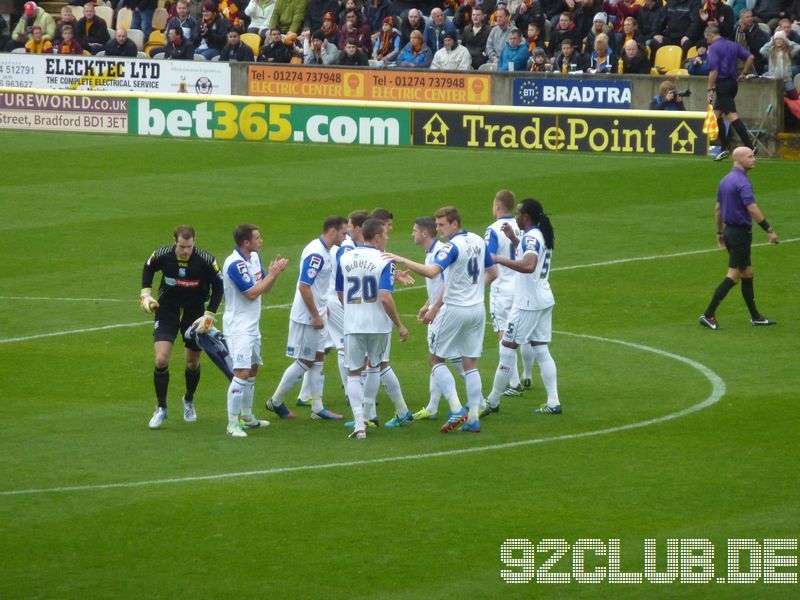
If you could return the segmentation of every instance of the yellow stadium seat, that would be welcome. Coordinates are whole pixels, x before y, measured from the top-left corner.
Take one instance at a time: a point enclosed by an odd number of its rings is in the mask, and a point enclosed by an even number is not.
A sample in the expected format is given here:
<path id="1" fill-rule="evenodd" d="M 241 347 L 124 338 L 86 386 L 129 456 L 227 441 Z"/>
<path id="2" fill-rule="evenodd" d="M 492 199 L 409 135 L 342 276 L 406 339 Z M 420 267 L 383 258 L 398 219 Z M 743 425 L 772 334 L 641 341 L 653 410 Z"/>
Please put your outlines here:
<path id="1" fill-rule="evenodd" d="M 666 71 L 681 68 L 682 50 L 681 46 L 661 46 L 656 52 L 655 59 L 653 65 L 656 68 L 660 68 Z"/>
<path id="2" fill-rule="evenodd" d="M 261 42 L 261 39 L 259 35 L 255 33 L 245 33 L 240 36 L 242 42 L 246 44 L 250 47 L 253 52 L 254 56 L 258 55 Z"/>
<path id="3" fill-rule="evenodd" d="M 161 47 L 166 45 L 166 41 L 165 34 L 162 32 L 154 29 L 151 33 L 143 51 L 149 55 L 151 50 L 157 47 Z"/>
<path id="4" fill-rule="evenodd" d="M 670 76 L 680 76 L 689 75 L 688 70 L 681 68 L 677 69 L 673 69 L 669 71 L 666 72 L 665 75 Z"/>
<path id="5" fill-rule="evenodd" d="M 130 29 L 132 22 L 132 10 L 126 7 L 121 9 L 117 12 L 116 19 L 116 24 L 115 26 L 118 30 L 119 28 Z"/>
<path id="6" fill-rule="evenodd" d="M 163 31 L 166 27 L 169 17 L 168 12 L 164 8 L 159 8 L 154 11 L 152 22 L 152 28 Z"/>
<path id="7" fill-rule="evenodd" d="M 83 6 L 69 6 L 70 9 L 74 16 L 76 20 L 80 20 L 83 16 Z"/>
<path id="8" fill-rule="evenodd" d="M 103 6 L 99 5 L 95 7 L 95 12 L 96 16 L 102 18 L 105 22 L 108 28 L 113 28 L 114 13 L 112 8 L 108 6 Z"/>
<path id="9" fill-rule="evenodd" d="M 686 60 L 689 60 L 694 58 L 698 55 L 697 48 L 693 46 L 687 51 Z"/>

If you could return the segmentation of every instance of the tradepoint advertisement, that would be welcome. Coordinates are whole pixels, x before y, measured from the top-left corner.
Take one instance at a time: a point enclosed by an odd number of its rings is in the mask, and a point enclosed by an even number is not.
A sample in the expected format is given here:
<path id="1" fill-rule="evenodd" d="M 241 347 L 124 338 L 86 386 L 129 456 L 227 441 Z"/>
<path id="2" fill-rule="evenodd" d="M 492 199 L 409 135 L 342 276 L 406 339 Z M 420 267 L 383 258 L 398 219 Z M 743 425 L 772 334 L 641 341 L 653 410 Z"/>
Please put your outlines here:
<path id="1" fill-rule="evenodd" d="M 389 146 L 410 145 L 411 111 L 407 109 L 371 108 L 344 106 L 301 105 L 289 103 L 234 102 L 212 100 L 206 101 L 139 98 L 129 100 L 128 131 L 133 135 L 280 142 L 285 141 Z"/>

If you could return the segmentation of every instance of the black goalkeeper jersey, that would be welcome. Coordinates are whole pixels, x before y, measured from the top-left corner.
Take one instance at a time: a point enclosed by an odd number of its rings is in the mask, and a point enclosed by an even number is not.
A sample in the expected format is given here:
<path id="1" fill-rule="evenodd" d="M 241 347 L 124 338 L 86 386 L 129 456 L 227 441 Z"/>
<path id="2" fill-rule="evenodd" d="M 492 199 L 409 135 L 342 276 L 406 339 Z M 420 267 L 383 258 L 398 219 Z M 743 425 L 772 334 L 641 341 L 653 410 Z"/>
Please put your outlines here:
<path id="1" fill-rule="evenodd" d="M 157 296 L 158 303 L 180 306 L 189 306 L 204 305 L 208 299 L 207 311 L 217 312 L 223 296 L 223 281 L 217 262 L 213 255 L 196 247 L 188 260 L 179 260 L 176 254 L 176 245 L 166 247 L 162 247 L 153 252 L 144 265 L 142 276 L 142 288 L 151 288 L 156 271 L 162 271 L 162 277 Z"/>

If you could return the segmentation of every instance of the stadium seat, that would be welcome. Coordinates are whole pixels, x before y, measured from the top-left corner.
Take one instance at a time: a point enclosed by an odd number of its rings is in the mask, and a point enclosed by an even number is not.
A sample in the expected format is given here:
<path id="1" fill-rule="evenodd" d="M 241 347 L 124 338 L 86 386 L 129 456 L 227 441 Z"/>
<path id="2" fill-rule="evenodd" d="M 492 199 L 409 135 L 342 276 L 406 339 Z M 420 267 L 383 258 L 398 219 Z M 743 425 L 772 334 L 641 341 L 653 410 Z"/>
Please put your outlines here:
<path id="1" fill-rule="evenodd" d="M 478 70 L 481 71 L 495 71 L 497 67 L 496 63 L 488 62 L 481 65 L 480 66 Z"/>
<path id="2" fill-rule="evenodd" d="M 152 22 L 152 29 L 157 30 L 163 31 L 166 27 L 169 17 L 168 12 L 163 8 L 159 8 L 154 11 Z"/>
<path id="3" fill-rule="evenodd" d="M 104 50 L 103 51 L 99 51 L 95 56 L 105 56 L 106 54 Z"/>
<path id="4" fill-rule="evenodd" d="M 213 57 L 212 56 L 211 62 L 218 62 L 220 61 L 220 57 L 221 56 L 217 55 Z"/>
<path id="5" fill-rule="evenodd" d="M 697 48 L 694 46 L 687 51 L 686 60 L 689 60 L 694 58 L 698 55 Z"/>
<path id="6" fill-rule="evenodd" d="M 139 51 L 137 54 L 137 58 L 142 59 L 146 59 L 149 57 L 143 51 Z"/>
<path id="7" fill-rule="evenodd" d="M 27 51 L 26 48 L 22 47 L 23 48 L 16 48 L 12 50 L 12 53 L 24 54 L 28 52 Z"/>
<path id="8" fill-rule="evenodd" d="M 103 6 L 97 5 L 95 8 L 95 14 L 104 20 L 109 28 L 113 27 L 114 15 L 113 9 L 108 6 Z"/>
<path id="9" fill-rule="evenodd" d="M 70 6 L 71 11 L 73 14 L 76 20 L 80 20 L 83 16 L 83 6 Z"/>
<path id="10" fill-rule="evenodd" d="M 206 61 L 207 59 L 201 54 L 196 54 L 198 53 L 194 54 L 194 60 L 197 61 Z"/>
<path id="11" fill-rule="evenodd" d="M 670 76 L 687 76 L 689 75 L 688 70 L 681 68 L 677 68 L 679 69 L 673 69 L 669 71 L 666 72 L 665 75 Z"/>
<path id="12" fill-rule="evenodd" d="M 164 52 L 158 52 L 160 53 L 156 53 L 152 58 L 154 59 L 159 60 L 164 58 L 165 54 Z"/>
<path id="13" fill-rule="evenodd" d="M 162 32 L 154 29 L 151 33 L 148 40 L 143 49 L 146 54 L 149 54 L 149 51 L 154 48 L 164 46 L 166 45 L 166 41 L 165 34 Z"/>
<path id="14" fill-rule="evenodd" d="M 769 36 L 771 37 L 772 36 L 772 32 L 768 24 L 764 23 L 757 23 L 758 27 L 765 33 Z"/>
<path id="15" fill-rule="evenodd" d="M 136 44 L 137 50 L 141 51 L 143 49 L 145 41 L 144 38 L 144 34 L 141 30 L 135 29 L 128 29 L 128 38 Z"/>
<path id="16" fill-rule="evenodd" d="M 261 42 L 261 39 L 259 35 L 255 33 L 243 33 L 240 37 L 241 41 L 249 46 L 253 52 L 254 56 L 258 56 L 259 51 Z"/>
<path id="17" fill-rule="evenodd" d="M 123 28 L 127 30 L 131 27 L 133 14 L 130 8 L 125 7 L 120 9 L 117 13 L 116 18 L 116 28 Z"/>
<path id="18" fill-rule="evenodd" d="M 681 68 L 682 50 L 681 46 L 661 46 L 656 52 L 653 67 L 660 70 L 668 71 Z"/>

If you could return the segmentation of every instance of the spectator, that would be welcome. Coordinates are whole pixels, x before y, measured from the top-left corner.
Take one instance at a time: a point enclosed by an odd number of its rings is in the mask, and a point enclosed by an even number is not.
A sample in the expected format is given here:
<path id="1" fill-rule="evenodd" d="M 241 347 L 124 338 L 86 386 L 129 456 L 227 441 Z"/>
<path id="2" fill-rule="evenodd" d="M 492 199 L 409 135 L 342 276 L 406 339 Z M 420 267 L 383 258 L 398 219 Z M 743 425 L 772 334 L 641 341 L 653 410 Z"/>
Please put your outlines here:
<path id="1" fill-rule="evenodd" d="M 543 48 L 535 48 L 532 54 L 529 71 L 534 72 L 543 72 L 552 70 L 552 66 L 548 61 L 546 53 Z"/>
<path id="2" fill-rule="evenodd" d="M 35 24 L 31 29 L 31 38 L 26 42 L 25 47 L 26 53 L 33 54 L 48 54 L 52 53 L 53 45 L 51 41 L 43 37 L 43 32 L 41 26 Z"/>
<path id="3" fill-rule="evenodd" d="M 199 22 L 202 12 L 202 5 L 205 0 L 185 0 L 187 3 L 188 12 L 187 14 Z M 173 1 L 167 1 L 166 8 L 170 18 L 178 16 L 177 6 L 177 2 Z"/>
<path id="4" fill-rule="evenodd" d="M 375 60 L 385 64 L 392 63 L 395 61 L 400 52 L 400 34 L 398 30 L 393 27 L 394 23 L 394 18 L 388 15 L 383 21 L 380 31 L 376 37 L 372 55 Z"/>
<path id="5" fill-rule="evenodd" d="M 722 0 L 703 0 L 699 10 L 699 14 L 700 24 L 703 29 L 709 25 L 713 25 L 719 28 L 722 37 L 732 40 L 734 39 L 734 29 L 735 19 L 732 8 Z"/>
<path id="6" fill-rule="evenodd" d="M 62 29 L 62 39 L 53 49 L 53 53 L 69 55 L 84 55 L 84 50 L 80 43 L 75 39 L 73 30 L 71 26 L 64 26 Z"/>
<path id="7" fill-rule="evenodd" d="M 367 55 L 358 45 L 358 40 L 353 37 L 346 39 L 344 47 L 344 52 L 340 54 L 338 64 L 344 66 L 369 66 L 369 60 Z"/>
<path id="8" fill-rule="evenodd" d="M 543 10 L 539 0 L 522 0 L 514 13 L 514 24 L 522 31 L 528 31 L 530 24 L 535 22 L 540 33 L 545 31 L 545 19 Z M 545 47 L 542 39 L 542 45 L 536 47 Z"/>
<path id="9" fill-rule="evenodd" d="M 588 33 L 592 26 L 595 14 L 601 12 L 603 0 L 575 0 L 576 7 L 572 13 L 572 20 L 575 25 L 577 36 L 576 41 L 582 40 Z"/>
<path id="10" fill-rule="evenodd" d="M 431 12 L 431 20 L 424 30 L 424 42 L 434 53 L 443 47 L 443 37 L 444 33 L 450 33 L 457 34 L 457 29 L 453 24 L 446 20 L 443 11 L 439 8 L 434 8 Z"/>
<path id="11" fill-rule="evenodd" d="M 486 47 L 489 34 L 489 27 L 484 24 L 485 14 L 481 6 L 475 6 L 472 11 L 471 16 L 472 23 L 464 28 L 462 40 L 462 45 L 467 49 L 471 56 L 472 60 L 472 68 L 477 69 L 483 64 L 487 62 Z"/>
<path id="12" fill-rule="evenodd" d="M 780 21 L 776 30 L 782 30 L 786 34 L 787 38 L 790 42 L 794 42 L 800 44 L 800 34 L 792 28 L 792 21 L 788 18 L 784 18 L 780 20 Z"/>
<path id="13" fill-rule="evenodd" d="M 766 64 L 760 53 L 760 49 L 769 41 L 770 37 L 766 32 L 762 31 L 754 21 L 753 13 L 750 9 L 745 9 L 740 12 L 739 26 L 735 33 L 735 41 L 754 56 L 754 69 L 757 74 L 761 74 L 765 71 Z"/>
<path id="14" fill-rule="evenodd" d="M 354 10 L 349 10 L 345 16 L 345 23 L 341 31 L 339 49 L 343 52 L 348 39 L 355 39 L 358 47 L 366 55 L 371 52 L 371 30 L 366 22 L 364 22 L 358 12 Z"/>
<path id="15" fill-rule="evenodd" d="M 456 32 L 446 32 L 443 37 L 444 46 L 435 53 L 430 68 L 441 70 L 471 70 L 472 58 L 468 50 L 458 43 Z"/>
<path id="16" fill-rule="evenodd" d="M 54 19 L 43 9 L 37 6 L 35 2 L 29 1 L 24 4 L 23 13 L 16 26 L 6 47 L 9 52 L 17 48 L 23 48 L 32 36 L 32 27 L 37 24 L 42 30 L 43 38 L 52 42 L 55 36 L 56 26 Z"/>
<path id="17" fill-rule="evenodd" d="M 281 30 L 274 26 L 269 33 L 269 40 L 261 48 L 258 55 L 257 62 L 262 62 L 280 64 L 290 64 L 293 54 L 291 48 L 291 41 L 288 46 L 282 39 L 281 34 Z"/>
<path id="18" fill-rule="evenodd" d="M 787 0 L 757 0 L 752 8 L 754 17 L 757 23 L 766 23 L 772 32 L 775 30 L 781 18 L 787 17 Z"/>
<path id="19" fill-rule="evenodd" d="M 8 24 L 2 14 L 0 14 L 0 51 L 4 50 L 10 40 L 10 36 L 8 35 L 9 29 Z"/>
<path id="20" fill-rule="evenodd" d="M 127 30 L 120 27 L 115 31 L 115 37 L 109 40 L 104 49 L 106 56 L 113 57 L 124 57 L 135 58 L 138 54 L 138 49 L 135 43 L 128 38 Z"/>
<path id="21" fill-rule="evenodd" d="M 510 18 L 510 14 L 505 5 L 499 5 L 495 13 L 495 23 L 488 35 L 486 46 L 486 54 L 489 62 L 497 64 L 503 49 L 507 41 L 509 32 L 511 31 Z"/>
<path id="22" fill-rule="evenodd" d="M 132 11 L 131 29 L 137 29 L 143 32 L 145 39 L 148 39 L 152 29 L 152 21 L 157 5 L 157 0 L 119 0 L 116 5 L 116 9 L 127 8 Z"/>
<path id="23" fill-rule="evenodd" d="M 765 44 L 760 51 L 761 55 L 768 61 L 768 69 L 763 76 L 776 79 L 783 82 L 785 94 L 789 99 L 798 100 L 798 94 L 793 81 L 792 62 L 800 53 L 800 45 L 791 41 L 783 30 L 777 30 L 770 41 Z"/>
<path id="24" fill-rule="evenodd" d="M 396 13 L 395 8 L 391 0 L 367 0 L 365 7 L 366 16 L 365 21 L 369 24 L 371 32 L 379 32 L 383 23 L 387 17 L 395 17 Z"/>
<path id="25" fill-rule="evenodd" d="M 245 28 L 245 24 L 242 18 L 242 15 L 238 6 L 233 0 L 220 0 L 217 5 L 217 11 L 220 17 L 228 21 L 231 27 Z M 205 10 L 205 2 L 202 9 Z"/>
<path id="26" fill-rule="evenodd" d="M 576 52 L 573 42 L 571 38 L 565 38 L 561 44 L 561 52 L 554 62 L 553 70 L 562 73 L 578 73 L 583 72 L 586 68 L 586 60 L 580 53 Z"/>
<path id="27" fill-rule="evenodd" d="M 625 20 L 629 17 L 636 19 L 641 8 L 641 5 L 636 3 L 636 0 L 606 0 L 602 6 L 603 11 L 607 14 L 609 18 L 614 17 L 615 18 L 613 29 L 615 34 L 622 34 L 622 26 Z"/>
<path id="28" fill-rule="evenodd" d="M 367 16 L 361 0 L 346 0 L 342 9 L 339 13 L 339 17 L 338 22 L 341 28 L 343 27 L 346 19 L 346 15 L 350 10 L 354 10 L 362 20 Z"/>
<path id="29" fill-rule="evenodd" d="M 628 74 L 649 74 L 651 69 L 650 63 L 643 45 L 637 44 L 635 40 L 630 40 L 624 43 L 623 49 L 622 64 L 623 73 Z"/>
<path id="30" fill-rule="evenodd" d="M 182 28 L 178 26 L 173 26 L 167 30 L 167 43 L 164 50 L 164 58 L 174 60 L 193 60 L 194 50 L 193 43 L 184 37 Z"/>
<path id="31" fill-rule="evenodd" d="M 84 6 L 84 15 L 77 23 L 75 27 L 75 37 L 84 49 L 93 55 L 103 50 L 110 38 L 108 24 L 100 17 L 96 17 L 93 2 L 87 2 Z"/>
<path id="32" fill-rule="evenodd" d="M 199 46 L 195 49 L 195 53 L 201 55 L 208 60 L 220 55 L 228 40 L 228 33 L 232 26 L 228 20 L 220 16 L 216 11 L 216 7 L 213 2 L 207 1 L 203 5 L 200 27 L 200 39 Z"/>
<path id="33" fill-rule="evenodd" d="M 338 0 L 308 0 L 305 17 L 303 25 L 303 32 L 307 31 L 313 33 L 322 28 L 326 16 L 330 15 L 334 22 L 338 24 L 338 14 L 340 7 Z"/>
<path id="34" fill-rule="evenodd" d="M 405 47 L 410 40 L 410 35 L 412 31 L 424 32 L 426 24 L 419 10 L 415 8 L 411 8 L 408 12 L 407 16 L 403 21 L 400 28 L 401 36 L 401 46 Z"/>
<path id="35" fill-rule="evenodd" d="M 594 44 L 594 50 L 590 58 L 590 63 L 587 72 L 593 74 L 599 74 L 616 73 L 618 70 L 618 58 L 609 47 L 609 37 L 602 33 L 596 36 Z"/>
<path id="36" fill-rule="evenodd" d="M 564 39 L 570 39 L 575 47 L 578 45 L 581 39 L 578 35 L 575 24 L 572 20 L 571 14 L 567 12 L 563 12 L 559 17 L 558 24 L 551 31 L 548 49 L 552 56 L 560 48 Z"/>
<path id="37" fill-rule="evenodd" d="M 521 33 L 518 29 L 514 29 L 509 32 L 507 41 L 501 53 L 497 69 L 499 71 L 523 71 L 527 68 L 527 64 L 530 56 L 527 46 L 523 42 Z"/>
<path id="38" fill-rule="evenodd" d="M 684 53 L 702 37 L 702 30 L 699 12 L 699 0 L 667 0 L 665 7 L 665 18 L 661 32 L 653 37 L 651 41 L 651 48 L 654 53 L 660 47 L 666 45 L 674 45 L 681 46 Z"/>
<path id="39" fill-rule="evenodd" d="M 219 60 L 222 62 L 253 62 L 255 59 L 254 54 L 249 45 L 241 42 L 240 29 L 237 27 L 231 27 L 227 33 L 227 43 L 221 51 Z"/>
<path id="40" fill-rule="evenodd" d="M 182 38 L 182 42 L 187 42 L 194 48 L 198 46 L 200 41 L 200 26 L 198 20 L 189 14 L 189 5 L 187 0 L 178 0 L 176 7 L 176 15 L 169 20 L 166 27 L 167 31 L 175 27 L 181 28 Z M 157 53 L 160 49 L 154 49 L 152 53 Z"/>
<path id="41" fill-rule="evenodd" d="M 607 21 L 608 18 L 605 12 L 599 12 L 594 17 L 592 27 L 582 41 L 582 52 L 587 55 L 593 51 L 595 39 L 599 34 L 605 34 L 611 40 L 614 42 L 610 44 L 612 49 L 616 49 L 616 40 L 613 34 L 612 28 L 608 26 Z"/>
<path id="42" fill-rule="evenodd" d="M 702 75 L 707 76 L 709 72 L 708 57 L 708 42 L 704 39 L 697 42 L 696 46 L 697 56 L 687 60 L 684 66 L 686 68 L 690 75 Z"/>
<path id="43" fill-rule="evenodd" d="M 325 66 L 330 65 L 337 64 L 339 57 L 339 51 L 336 45 L 330 42 L 326 38 L 321 29 L 312 34 L 309 50 L 304 57 L 304 64 Z"/>
<path id="44" fill-rule="evenodd" d="M 403 49 L 398 57 L 397 66 L 411 68 L 428 68 L 432 62 L 433 54 L 429 47 L 424 44 L 423 36 L 421 32 L 415 30 L 411 32 L 410 41 Z"/>
<path id="45" fill-rule="evenodd" d="M 320 30 L 329 44 L 332 44 L 337 47 L 337 55 L 338 53 L 338 48 L 340 40 L 340 31 L 333 12 L 328 12 L 323 15 L 322 25 Z"/>
<path id="46" fill-rule="evenodd" d="M 670 81 L 663 81 L 659 88 L 659 94 L 653 97 L 650 106 L 650 110 L 675 111 L 684 111 L 683 97 L 678 95 L 676 89 L 674 82 Z"/>
<path id="47" fill-rule="evenodd" d="M 538 48 L 545 49 L 545 41 L 538 24 L 534 21 L 532 21 L 528 24 L 527 31 L 527 41 L 529 52 L 532 54 L 534 50 Z"/>
<path id="48" fill-rule="evenodd" d="M 472 21 L 472 10 L 476 7 L 477 0 L 465 0 L 457 10 L 452 21 L 459 33 L 459 35 L 463 35 L 464 30 Z"/>
<path id="49" fill-rule="evenodd" d="M 250 23 L 247 30 L 248 33 L 257 33 L 264 39 L 265 33 L 268 29 L 271 16 L 275 7 L 275 0 L 250 0 L 244 11 L 245 15 L 250 18 Z"/>
<path id="50" fill-rule="evenodd" d="M 71 8 L 67 5 L 66 5 L 61 8 L 59 24 L 58 22 L 54 39 L 56 44 L 60 42 L 62 38 L 61 31 L 64 25 L 68 25 L 72 27 L 74 33 L 74 28 L 77 22 L 77 20 L 72 12 Z"/>
<path id="51" fill-rule="evenodd" d="M 306 14 L 306 0 L 276 0 L 275 6 L 269 22 L 270 29 L 277 27 L 282 34 L 293 33 L 300 34 Z"/>
<path id="52" fill-rule="evenodd" d="M 627 42 L 632 40 L 641 46 L 645 46 L 645 40 L 639 31 L 637 21 L 632 17 L 627 17 L 623 24 L 621 33 L 619 35 L 617 44 L 618 48 L 623 48 Z"/>
<path id="53" fill-rule="evenodd" d="M 638 29 L 645 41 L 646 45 L 651 46 L 653 38 L 663 32 L 664 21 L 666 17 L 666 10 L 662 3 L 662 0 L 644 0 L 644 4 L 640 9 L 637 19 Z"/>

